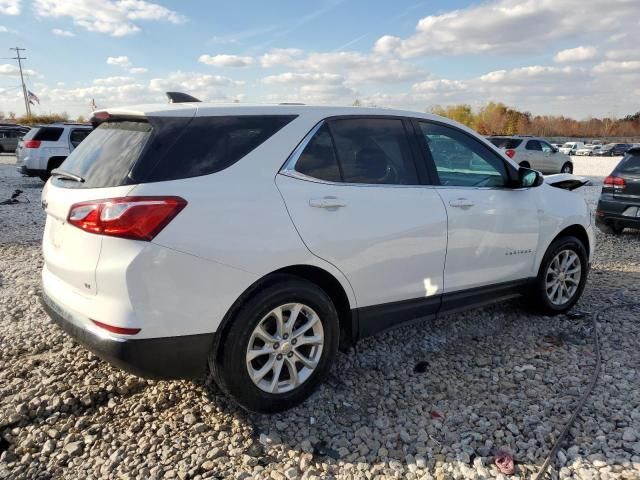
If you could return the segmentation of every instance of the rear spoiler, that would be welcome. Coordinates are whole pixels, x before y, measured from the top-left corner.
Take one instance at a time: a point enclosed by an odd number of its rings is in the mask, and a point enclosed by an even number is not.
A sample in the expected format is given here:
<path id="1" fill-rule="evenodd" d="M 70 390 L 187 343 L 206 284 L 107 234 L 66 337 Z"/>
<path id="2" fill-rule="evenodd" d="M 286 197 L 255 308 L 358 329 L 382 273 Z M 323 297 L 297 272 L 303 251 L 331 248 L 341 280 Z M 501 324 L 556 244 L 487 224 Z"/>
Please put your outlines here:
<path id="1" fill-rule="evenodd" d="M 587 177 L 582 177 L 567 173 L 557 174 L 549 175 L 544 177 L 544 182 L 554 187 L 569 190 L 574 190 L 583 186 L 592 184 L 591 182 Z"/>
<path id="2" fill-rule="evenodd" d="M 166 96 L 168 97 L 169 103 L 185 103 L 200 102 L 202 101 L 188 94 L 181 92 L 166 92 Z"/>

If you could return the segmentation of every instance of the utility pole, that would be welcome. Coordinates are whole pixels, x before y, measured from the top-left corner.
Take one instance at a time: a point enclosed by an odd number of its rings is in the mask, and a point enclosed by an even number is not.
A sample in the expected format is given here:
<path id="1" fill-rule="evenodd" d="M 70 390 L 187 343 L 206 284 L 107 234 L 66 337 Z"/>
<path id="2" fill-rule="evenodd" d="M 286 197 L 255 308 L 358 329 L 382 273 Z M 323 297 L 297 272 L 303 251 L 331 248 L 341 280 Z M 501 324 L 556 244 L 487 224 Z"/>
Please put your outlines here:
<path id="1" fill-rule="evenodd" d="M 26 59 L 26 57 L 22 57 L 20 52 L 27 50 L 23 48 L 16 47 L 14 48 L 9 48 L 16 51 L 16 57 L 12 58 L 18 61 L 19 68 L 22 88 L 23 92 L 24 99 L 26 112 L 27 117 L 31 117 L 30 105 L 24 80 L 22 66 L 21 61 Z"/>

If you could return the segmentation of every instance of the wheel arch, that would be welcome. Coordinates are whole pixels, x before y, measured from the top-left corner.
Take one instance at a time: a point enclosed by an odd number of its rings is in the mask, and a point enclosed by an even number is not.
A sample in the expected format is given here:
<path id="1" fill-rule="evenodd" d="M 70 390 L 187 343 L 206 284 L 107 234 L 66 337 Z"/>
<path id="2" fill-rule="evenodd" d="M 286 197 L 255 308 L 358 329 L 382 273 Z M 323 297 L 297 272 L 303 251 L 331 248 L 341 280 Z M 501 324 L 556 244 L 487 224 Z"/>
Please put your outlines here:
<path id="1" fill-rule="evenodd" d="M 318 266 L 305 264 L 299 264 L 285 267 L 275 270 L 263 276 L 246 289 L 238 298 L 229 309 L 222 320 L 214 338 L 213 350 L 218 355 L 222 354 L 221 342 L 225 337 L 237 312 L 247 299 L 260 289 L 282 280 L 287 277 L 294 276 L 307 280 L 321 288 L 332 300 L 337 311 L 340 329 L 340 350 L 345 351 L 355 343 L 358 330 L 357 323 L 357 315 L 352 307 L 349 297 L 345 288 L 333 274 Z"/>
<path id="2" fill-rule="evenodd" d="M 572 224 L 564 228 L 552 238 L 549 241 L 545 247 L 544 251 L 540 257 L 537 267 L 536 272 L 539 271 L 542 261 L 549 247 L 558 239 L 567 236 L 571 236 L 575 237 L 582 242 L 589 258 L 591 257 L 591 244 L 589 236 L 585 227 L 580 224 Z"/>

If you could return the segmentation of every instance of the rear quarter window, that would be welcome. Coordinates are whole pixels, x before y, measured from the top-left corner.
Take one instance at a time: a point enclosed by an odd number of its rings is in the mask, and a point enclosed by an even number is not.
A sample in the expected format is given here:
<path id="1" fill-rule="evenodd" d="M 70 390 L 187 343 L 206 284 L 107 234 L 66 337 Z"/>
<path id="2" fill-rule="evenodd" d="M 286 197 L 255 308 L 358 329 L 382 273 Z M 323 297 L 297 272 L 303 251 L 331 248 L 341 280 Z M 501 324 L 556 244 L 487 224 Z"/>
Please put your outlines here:
<path id="1" fill-rule="evenodd" d="M 508 138 L 496 137 L 492 137 L 488 139 L 494 145 L 499 148 L 510 149 L 514 149 L 518 147 L 522 143 L 522 139 Z"/>
<path id="2" fill-rule="evenodd" d="M 49 141 L 58 141 L 62 134 L 64 129 L 61 127 L 41 127 L 36 133 L 32 140 Z"/>
<path id="3" fill-rule="evenodd" d="M 617 168 L 617 171 L 621 173 L 625 173 L 640 174 L 640 151 L 632 154 L 627 154 L 620 163 Z"/>

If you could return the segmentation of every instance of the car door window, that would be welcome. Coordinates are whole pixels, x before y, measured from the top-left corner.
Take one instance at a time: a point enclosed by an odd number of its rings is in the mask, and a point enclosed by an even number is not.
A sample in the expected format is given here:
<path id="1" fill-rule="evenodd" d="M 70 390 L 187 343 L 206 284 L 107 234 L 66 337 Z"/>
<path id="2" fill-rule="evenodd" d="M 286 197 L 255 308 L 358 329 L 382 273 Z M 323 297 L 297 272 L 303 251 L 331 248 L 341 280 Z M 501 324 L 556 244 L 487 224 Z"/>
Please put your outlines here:
<path id="1" fill-rule="evenodd" d="M 528 150 L 538 151 L 542 151 L 542 147 L 540 142 L 536 140 L 529 140 L 527 143 L 525 148 Z"/>
<path id="2" fill-rule="evenodd" d="M 303 150 L 295 165 L 295 170 L 307 176 L 326 181 L 337 182 L 341 182 L 341 175 L 331 137 L 326 122 L 316 133 Z"/>
<path id="3" fill-rule="evenodd" d="M 75 129 L 77 130 L 72 130 L 70 134 L 70 141 L 73 146 L 76 147 L 88 136 L 91 131 L 86 129 Z"/>
<path id="4" fill-rule="evenodd" d="M 434 163 L 441 185 L 448 186 L 483 187 L 504 187 L 508 181 L 508 177 L 504 161 L 487 147 L 467 134 L 457 129 L 438 124 L 425 122 L 418 122 L 421 132 L 425 139 L 430 156 Z"/>
<path id="5" fill-rule="evenodd" d="M 554 151 L 554 148 L 549 144 L 543 141 L 539 141 L 540 147 L 541 145 L 541 150 L 545 153 L 550 153 Z"/>
<path id="6" fill-rule="evenodd" d="M 352 119 L 336 119 L 328 122 L 335 145 L 338 159 L 342 172 L 343 181 L 347 183 L 378 184 L 413 185 L 419 185 L 418 175 L 409 144 L 408 137 L 401 119 L 383 118 L 356 118 Z"/>

